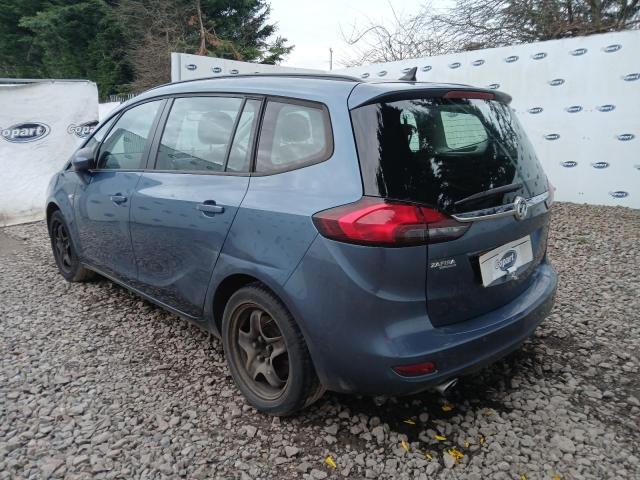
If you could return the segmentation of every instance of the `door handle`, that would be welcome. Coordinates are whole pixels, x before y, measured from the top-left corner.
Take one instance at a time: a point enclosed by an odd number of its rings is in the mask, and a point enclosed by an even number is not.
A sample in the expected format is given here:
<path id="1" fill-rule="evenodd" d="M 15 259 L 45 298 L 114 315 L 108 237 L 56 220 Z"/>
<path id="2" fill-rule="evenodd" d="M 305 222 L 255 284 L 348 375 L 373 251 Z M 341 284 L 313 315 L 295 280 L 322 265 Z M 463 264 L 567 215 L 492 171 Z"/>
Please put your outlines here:
<path id="1" fill-rule="evenodd" d="M 116 194 L 110 196 L 111 201 L 116 204 L 119 205 L 126 202 L 127 201 L 127 197 L 120 194 Z"/>
<path id="2" fill-rule="evenodd" d="M 217 205 L 214 201 L 208 200 L 203 203 L 196 206 L 196 209 L 202 212 L 205 216 L 209 216 L 212 214 L 224 213 L 224 207 Z"/>

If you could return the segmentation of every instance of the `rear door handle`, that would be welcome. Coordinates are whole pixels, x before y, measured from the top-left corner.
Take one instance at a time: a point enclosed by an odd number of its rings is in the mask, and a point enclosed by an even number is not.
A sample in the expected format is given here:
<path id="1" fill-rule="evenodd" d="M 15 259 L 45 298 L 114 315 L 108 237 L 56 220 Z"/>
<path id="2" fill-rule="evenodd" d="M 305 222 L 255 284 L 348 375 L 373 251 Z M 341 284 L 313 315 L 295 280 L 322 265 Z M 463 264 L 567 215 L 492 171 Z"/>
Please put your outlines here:
<path id="1" fill-rule="evenodd" d="M 224 212 L 224 207 L 215 204 L 215 201 L 209 200 L 205 202 L 196 206 L 197 210 L 202 211 L 204 215 L 209 216 L 213 214 L 222 213 Z"/>
<path id="2" fill-rule="evenodd" d="M 127 201 L 127 197 L 120 194 L 114 194 L 116 195 L 111 195 L 110 198 L 112 202 L 119 205 L 126 202 Z"/>

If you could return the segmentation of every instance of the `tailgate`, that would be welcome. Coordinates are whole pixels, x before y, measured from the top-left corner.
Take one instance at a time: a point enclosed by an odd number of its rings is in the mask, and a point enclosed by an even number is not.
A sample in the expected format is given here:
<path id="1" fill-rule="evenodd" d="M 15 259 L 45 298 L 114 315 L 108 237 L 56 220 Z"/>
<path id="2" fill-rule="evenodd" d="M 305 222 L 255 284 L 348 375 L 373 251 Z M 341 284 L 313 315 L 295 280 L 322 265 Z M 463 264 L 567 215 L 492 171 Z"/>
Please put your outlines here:
<path id="1" fill-rule="evenodd" d="M 464 236 L 458 239 L 428 246 L 428 263 L 426 287 L 427 307 L 429 317 L 433 326 L 443 326 L 463 321 L 487 313 L 508 303 L 524 292 L 531 284 L 532 276 L 543 259 L 546 252 L 549 218 L 549 212 L 545 204 L 541 203 L 531 210 L 527 219 L 520 221 L 512 216 L 474 222 Z M 479 260 L 482 255 L 490 251 L 525 238 L 530 238 L 532 259 L 515 270 L 511 269 L 503 276 L 484 287 Z M 505 249 L 509 254 L 506 260 L 512 260 L 512 249 Z M 500 268 L 499 264 L 492 268 Z"/>

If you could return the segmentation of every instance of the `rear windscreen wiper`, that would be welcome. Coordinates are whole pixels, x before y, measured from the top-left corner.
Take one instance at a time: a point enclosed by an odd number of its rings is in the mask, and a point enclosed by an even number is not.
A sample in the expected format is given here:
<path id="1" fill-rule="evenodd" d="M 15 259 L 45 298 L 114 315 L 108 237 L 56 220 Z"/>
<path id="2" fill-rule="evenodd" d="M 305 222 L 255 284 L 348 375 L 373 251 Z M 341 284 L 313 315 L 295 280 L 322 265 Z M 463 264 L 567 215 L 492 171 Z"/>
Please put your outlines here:
<path id="1" fill-rule="evenodd" d="M 462 204 L 488 197 L 501 194 L 512 192 L 522 188 L 522 183 L 512 183 L 514 184 L 509 184 L 473 194 L 455 202 L 454 205 L 456 207 Z"/>

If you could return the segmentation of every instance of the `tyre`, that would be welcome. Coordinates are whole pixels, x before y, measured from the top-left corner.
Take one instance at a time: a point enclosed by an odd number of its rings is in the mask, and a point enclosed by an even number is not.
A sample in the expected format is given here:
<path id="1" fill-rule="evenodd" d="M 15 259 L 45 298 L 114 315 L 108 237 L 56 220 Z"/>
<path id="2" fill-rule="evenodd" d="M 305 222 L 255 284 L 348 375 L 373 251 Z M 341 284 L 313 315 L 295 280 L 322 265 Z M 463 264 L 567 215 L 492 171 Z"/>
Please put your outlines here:
<path id="1" fill-rule="evenodd" d="M 324 391 L 318 379 L 304 339 L 291 314 L 277 297 L 269 290 L 260 284 L 256 283 L 240 289 L 229 299 L 224 312 L 222 326 L 222 337 L 224 350 L 231 373 L 236 384 L 251 405 L 263 413 L 279 416 L 284 416 L 292 414 L 316 401 Z"/>
<path id="2" fill-rule="evenodd" d="M 69 282 L 80 282 L 87 281 L 94 278 L 95 274 L 83 266 L 79 260 L 65 221 L 60 211 L 55 211 L 51 216 L 49 222 L 49 232 L 54 258 L 60 274 Z"/>

